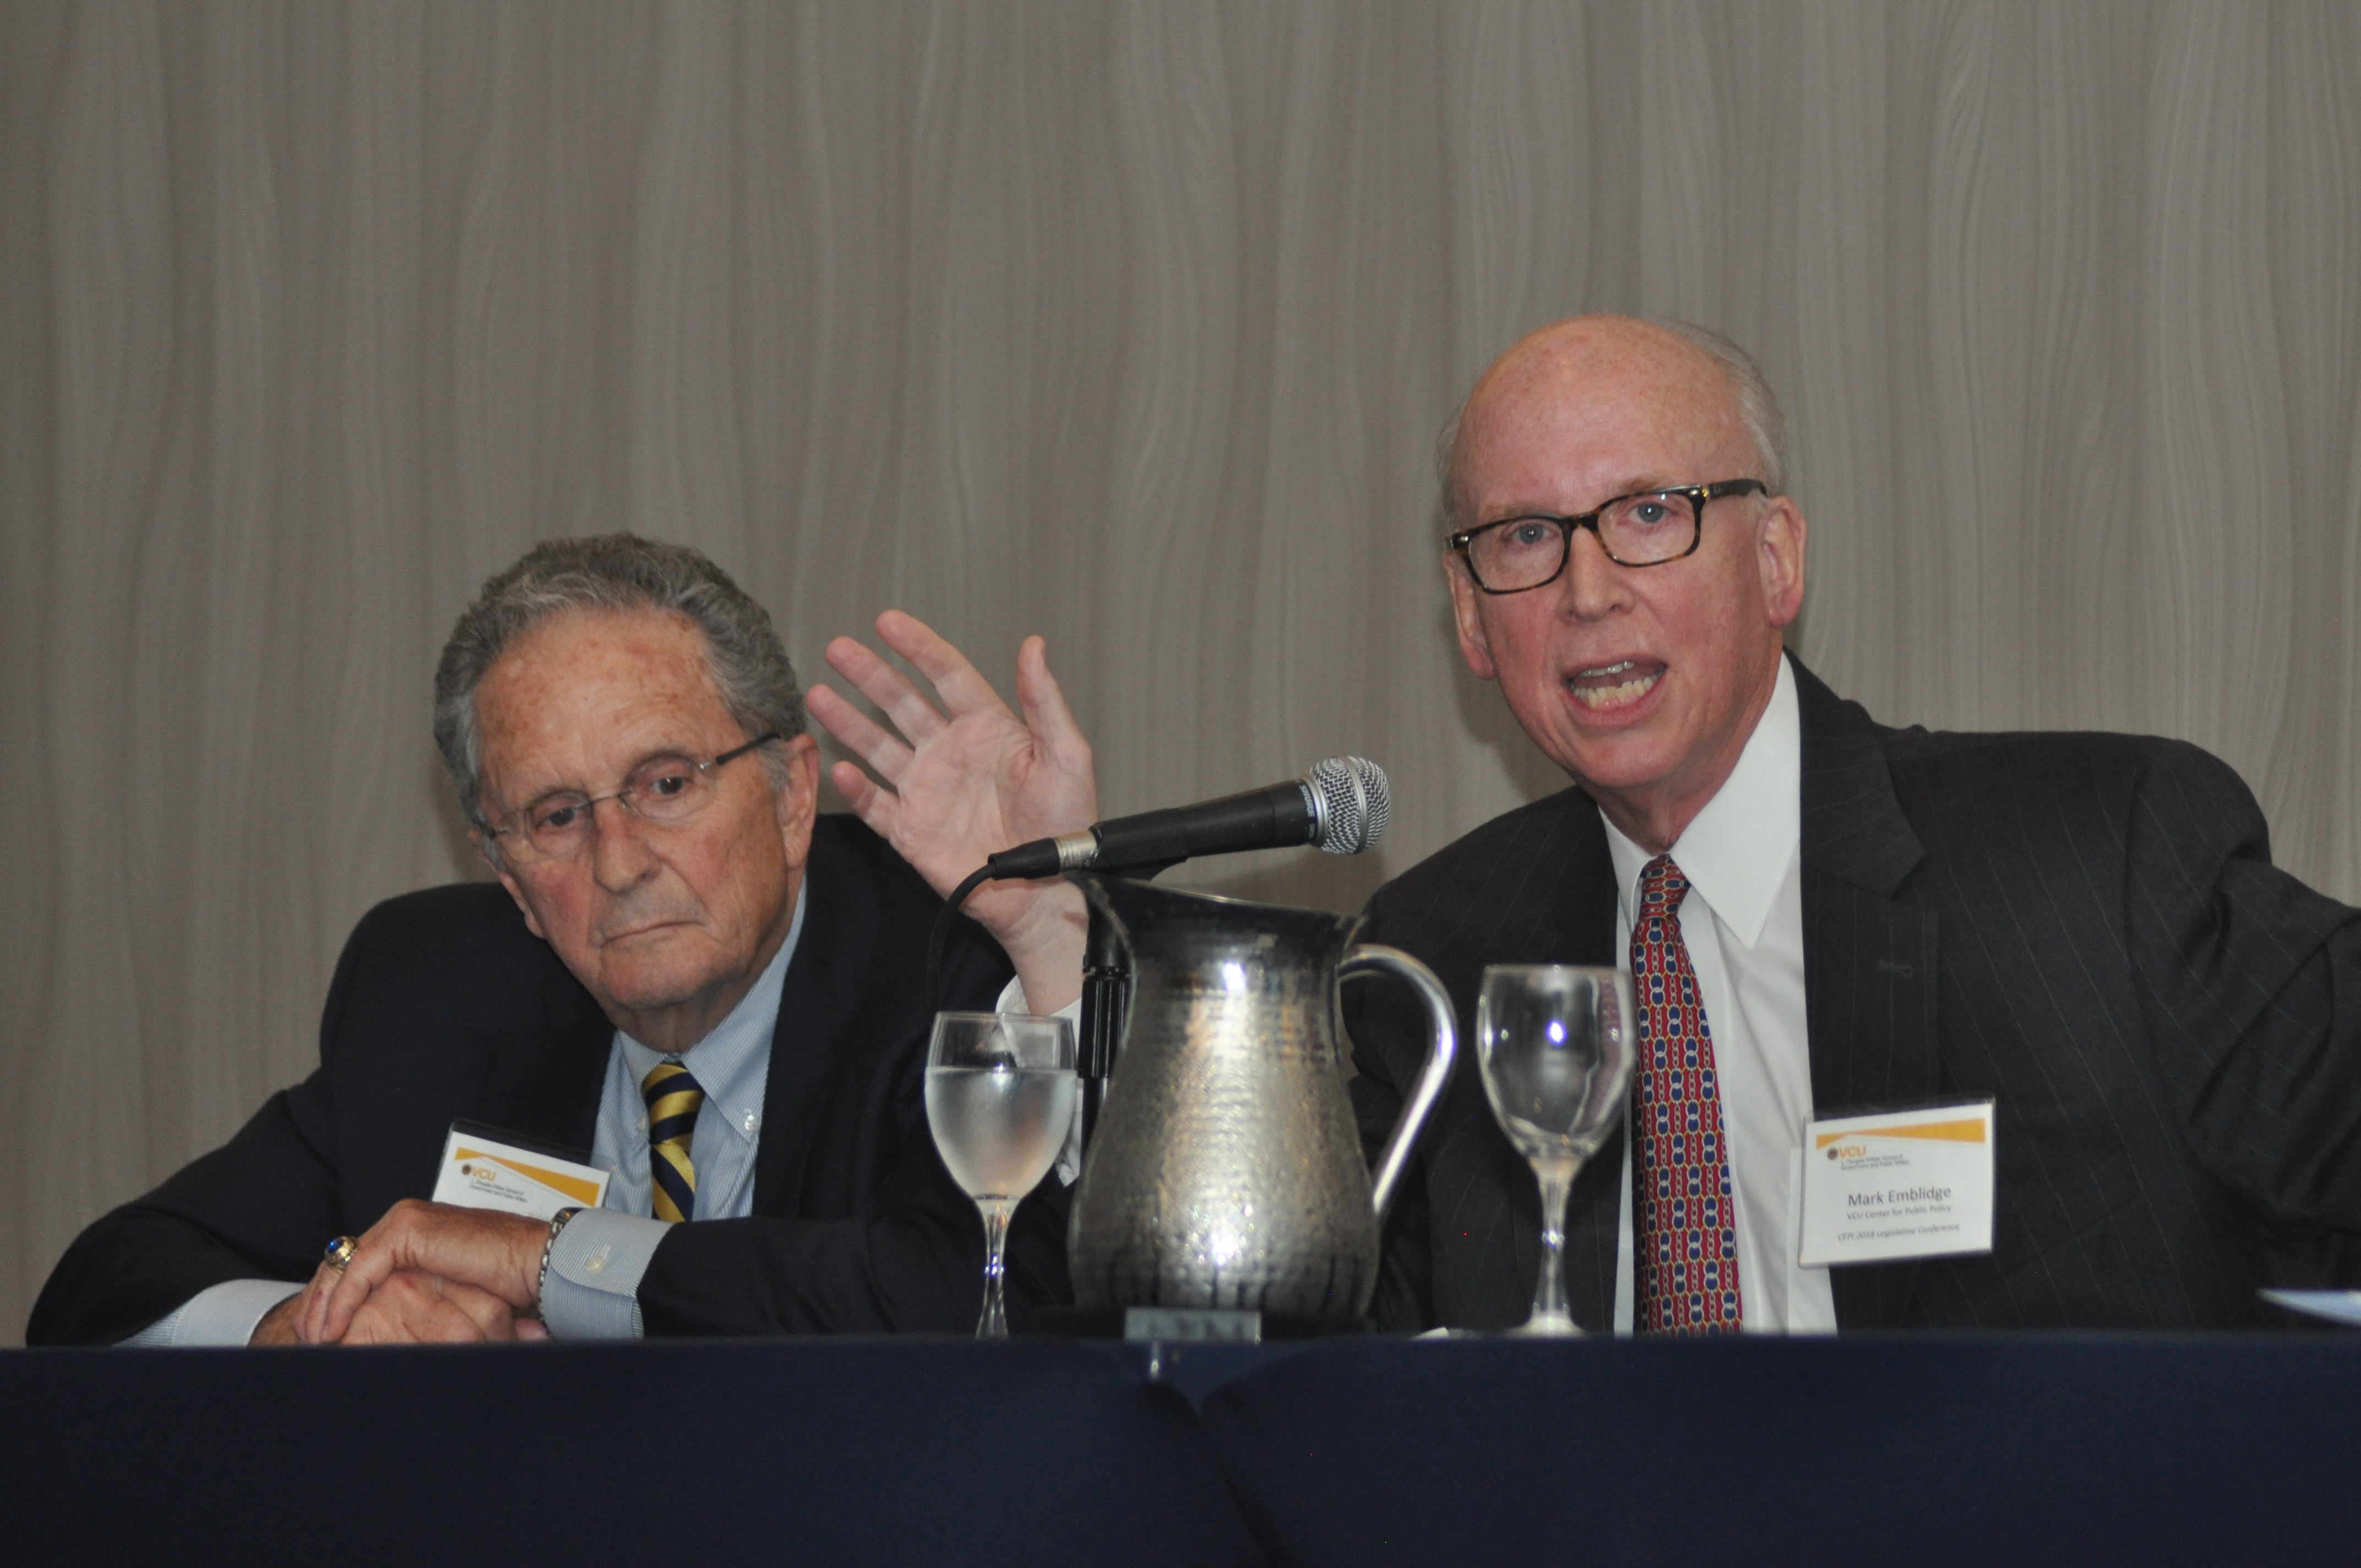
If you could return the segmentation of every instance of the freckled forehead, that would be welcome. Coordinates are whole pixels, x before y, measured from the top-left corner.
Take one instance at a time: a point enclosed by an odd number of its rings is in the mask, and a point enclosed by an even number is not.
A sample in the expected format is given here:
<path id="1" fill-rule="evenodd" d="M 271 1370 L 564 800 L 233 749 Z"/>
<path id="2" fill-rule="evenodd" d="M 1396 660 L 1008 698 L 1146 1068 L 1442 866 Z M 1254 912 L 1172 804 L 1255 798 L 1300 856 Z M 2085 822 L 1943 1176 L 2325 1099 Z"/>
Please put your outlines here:
<path id="1" fill-rule="evenodd" d="M 704 635 L 687 618 L 663 611 L 566 610 L 533 627 L 496 661 L 478 685 L 476 701 L 487 782 L 512 802 L 555 788 L 608 787 L 646 754 L 672 747 L 696 751 L 737 744 L 737 729 L 710 674 Z"/>

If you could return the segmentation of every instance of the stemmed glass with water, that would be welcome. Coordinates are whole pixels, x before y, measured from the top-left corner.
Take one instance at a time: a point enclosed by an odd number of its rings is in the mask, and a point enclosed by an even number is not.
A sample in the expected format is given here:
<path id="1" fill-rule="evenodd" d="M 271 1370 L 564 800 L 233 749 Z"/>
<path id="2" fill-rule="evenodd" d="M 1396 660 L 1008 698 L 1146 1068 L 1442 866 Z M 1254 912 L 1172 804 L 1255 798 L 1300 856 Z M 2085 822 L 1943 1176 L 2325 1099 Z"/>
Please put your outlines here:
<path id="1" fill-rule="evenodd" d="M 1005 1337 L 1004 1268 L 1007 1225 L 1016 1205 L 1045 1177 L 1066 1141 L 1077 1101 L 1074 1034 L 1066 1019 L 1023 1014 L 945 1012 L 937 1016 L 929 1047 L 924 1100 L 936 1146 L 954 1179 L 977 1203 L 984 1223 L 987 1252 L 983 1305 L 976 1333 L 979 1338 Z"/>
<path id="2" fill-rule="evenodd" d="M 1477 1056 L 1484 1087 L 1502 1132 L 1532 1167 L 1541 1187 L 1543 1253 L 1530 1318 L 1517 1333 L 1543 1336 L 1579 1335 L 1568 1308 L 1563 1269 L 1565 1210 L 1575 1175 L 1604 1140 L 1620 1115 L 1639 1043 L 1631 975 L 1620 970 L 1579 966 L 1488 966 L 1481 983 L 1477 1017 Z"/>

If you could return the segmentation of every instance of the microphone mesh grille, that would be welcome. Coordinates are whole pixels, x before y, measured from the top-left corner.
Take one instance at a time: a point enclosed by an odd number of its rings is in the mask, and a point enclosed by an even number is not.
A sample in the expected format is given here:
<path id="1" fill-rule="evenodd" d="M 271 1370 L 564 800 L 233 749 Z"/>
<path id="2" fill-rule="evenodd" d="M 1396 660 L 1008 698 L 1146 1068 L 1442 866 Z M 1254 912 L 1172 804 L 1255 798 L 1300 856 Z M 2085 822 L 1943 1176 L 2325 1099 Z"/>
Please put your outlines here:
<path id="1" fill-rule="evenodd" d="M 1359 757 L 1331 758 L 1313 766 L 1306 781 L 1321 798 L 1323 809 L 1316 815 L 1326 826 L 1318 846 L 1326 852 L 1343 855 L 1356 854 L 1379 839 L 1387 824 L 1390 809 L 1389 787 L 1384 772 L 1377 763 Z"/>

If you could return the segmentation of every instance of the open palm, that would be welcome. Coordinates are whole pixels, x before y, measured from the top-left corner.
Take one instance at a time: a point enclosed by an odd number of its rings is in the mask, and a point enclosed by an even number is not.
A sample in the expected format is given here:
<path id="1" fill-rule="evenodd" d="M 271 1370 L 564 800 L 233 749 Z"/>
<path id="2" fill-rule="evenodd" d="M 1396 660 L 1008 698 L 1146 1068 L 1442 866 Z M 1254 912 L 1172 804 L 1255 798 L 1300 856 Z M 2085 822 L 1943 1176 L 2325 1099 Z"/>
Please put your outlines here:
<path id="1" fill-rule="evenodd" d="M 1092 752 L 1049 669 L 1043 639 L 1029 636 L 1018 650 L 1016 685 L 1021 718 L 955 647 L 914 617 L 890 609 L 875 622 L 880 639 L 928 677 L 941 702 L 939 709 L 902 673 L 858 641 L 838 638 L 825 651 L 830 666 L 881 709 L 894 728 L 882 726 L 825 685 L 812 687 L 807 697 L 813 716 L 871 771 L 840 762 L 830 775 L 854 810 L 939 891 L 946 895 L 992 854 L 1023 842 L 1081 829 L 1098 817 Z M 1052 943 L 1061 961 L 1070 944 L 1078 971 L 1082 913 L 1079 894 L 1061 883 L 985 883 L 965 906 L 999 940 L 1024 974 L 1028 953 Z"/>

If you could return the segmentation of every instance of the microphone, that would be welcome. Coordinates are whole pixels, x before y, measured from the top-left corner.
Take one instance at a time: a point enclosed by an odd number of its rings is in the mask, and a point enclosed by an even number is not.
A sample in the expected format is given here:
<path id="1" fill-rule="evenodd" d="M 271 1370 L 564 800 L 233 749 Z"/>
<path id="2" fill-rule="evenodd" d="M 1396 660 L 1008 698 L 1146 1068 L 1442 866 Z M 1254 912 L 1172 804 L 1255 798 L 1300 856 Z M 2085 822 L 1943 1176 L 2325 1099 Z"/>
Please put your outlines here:
<path id="1" fill-rule="evenodd" d="M 991 856 L 983 874 L 997 879 L 1041 878 L 1073 869 L 1122 870 L 1167 865 L 1196 856 L 1309 844 L 1340 856 L 1358 853 L 1380 837 L 1389 817 L 1390 798 L 1387 776 L 1378 764 L 1359 757 L 1332 757 L 1316 764 L 1301 778 L 1202 803 L 1104 821 L 1082 831 L 1033 841 Z"/>

